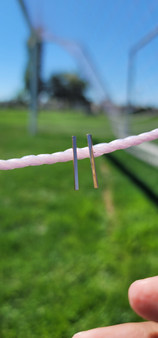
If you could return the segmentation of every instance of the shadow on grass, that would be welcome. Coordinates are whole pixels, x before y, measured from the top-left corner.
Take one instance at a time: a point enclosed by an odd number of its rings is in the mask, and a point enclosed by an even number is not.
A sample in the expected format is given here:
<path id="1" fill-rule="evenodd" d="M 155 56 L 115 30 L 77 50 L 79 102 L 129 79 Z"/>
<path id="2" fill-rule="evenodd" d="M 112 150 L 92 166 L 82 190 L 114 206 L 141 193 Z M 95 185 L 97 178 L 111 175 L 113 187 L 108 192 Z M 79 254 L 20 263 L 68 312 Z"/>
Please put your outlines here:
<path id="1" fill-rule="evenodd" d="M 158 207 L 158 195 L 143 181 L 139 178 L 130 170 L 119 160 L 112 154 L 105 154 L 107 155 L 103 155 L 113 164 L 124 174 L 141 190 L 156 207 Z"/>

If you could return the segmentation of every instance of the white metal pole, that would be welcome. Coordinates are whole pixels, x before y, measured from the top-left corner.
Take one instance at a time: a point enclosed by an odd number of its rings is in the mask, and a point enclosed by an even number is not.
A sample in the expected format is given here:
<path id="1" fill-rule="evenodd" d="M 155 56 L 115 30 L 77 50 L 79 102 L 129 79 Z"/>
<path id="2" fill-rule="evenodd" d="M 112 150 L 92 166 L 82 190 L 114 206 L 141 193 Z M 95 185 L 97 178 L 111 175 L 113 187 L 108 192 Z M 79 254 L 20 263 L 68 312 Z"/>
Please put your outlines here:
<path id="1" fill-rule="evenodd" d="M 19 3 L 26 21 L 28 25 L 30 31 L 31 37 L 29 45 L 30 55 L 30 67 L 29 71 L 30 83 L 30 103 L 29 124 L 29 132 L 32 134 L 36 134 L 37 130 L 37 124 L 38 104 L 38 73 L 37 61 L 38 59 L 38 50 L 37 45 L 38 39 L 38 35 L 31 22 L 25 3 L 23 0 L 18 0 Z"/>

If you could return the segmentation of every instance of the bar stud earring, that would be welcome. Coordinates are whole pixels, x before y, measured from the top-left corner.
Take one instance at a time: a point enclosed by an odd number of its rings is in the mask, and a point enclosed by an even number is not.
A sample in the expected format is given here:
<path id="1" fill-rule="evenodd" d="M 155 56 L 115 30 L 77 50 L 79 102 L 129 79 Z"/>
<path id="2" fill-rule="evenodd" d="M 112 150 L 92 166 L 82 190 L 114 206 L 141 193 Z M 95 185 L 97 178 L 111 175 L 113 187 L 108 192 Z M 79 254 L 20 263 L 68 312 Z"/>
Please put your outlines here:
<path id="1" fill-rule="evenodd" d="M 98 187 L 98 183 L 96 171 L 94 156 L 93 147 L 92 139 L 92 135 L 88 134 L 87 133 L 87 138 L 89 150 L 90 159 L 91 165 L 92 173 L 94 188 L 97 189 Z"/>
<path id="2" fill-rule="evenodd" d="M 74 188 L 75 190 L 79 190 L 79 186 L 78 173 L 78 169 L 77 154 L 77 149 L 76 136 L 72 136 L 72 144 L 73 154 L 73 158 L 74 174 Z"/>

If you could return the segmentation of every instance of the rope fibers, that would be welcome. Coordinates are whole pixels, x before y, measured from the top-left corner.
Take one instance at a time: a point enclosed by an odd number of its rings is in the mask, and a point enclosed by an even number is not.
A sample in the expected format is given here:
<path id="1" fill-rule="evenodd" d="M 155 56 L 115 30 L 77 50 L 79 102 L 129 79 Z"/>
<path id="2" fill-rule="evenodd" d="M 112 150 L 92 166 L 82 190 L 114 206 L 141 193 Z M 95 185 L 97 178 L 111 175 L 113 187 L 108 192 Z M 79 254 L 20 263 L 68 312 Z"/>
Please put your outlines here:
<path id="1" fill-rule="evenodd" d="M 73 160 L 73 153 L 72 148 L 66 150 L 62 152 L 58 152 L 50 154 L 45 154 L 33 155 L 25 156 L 21 158 L 16 158 L 5 160 L 0 160 L 0 170 L 11 170 L 17 168 L 21 168 L 31 166 L 37 166 L 45 164 L 53 164 L 59 162 L 65 162 Z M 118 139 L 113 141 L 109 143 L 103 143 L 97 144 L 93 146 L 94 156 L 98 157 L 104 154 L 113 152 L 120 149 L 124 149 L 141 144 L 141 143 L 154 140 L 158 138 L 158 128 L 151 131 L 140 134 L 136 136 L 129 136 L 123 139 Z M 77 159 L 84 159 L 89 157 L 89 150 L 87 146 L 83 148 L 77 148 Z"/>

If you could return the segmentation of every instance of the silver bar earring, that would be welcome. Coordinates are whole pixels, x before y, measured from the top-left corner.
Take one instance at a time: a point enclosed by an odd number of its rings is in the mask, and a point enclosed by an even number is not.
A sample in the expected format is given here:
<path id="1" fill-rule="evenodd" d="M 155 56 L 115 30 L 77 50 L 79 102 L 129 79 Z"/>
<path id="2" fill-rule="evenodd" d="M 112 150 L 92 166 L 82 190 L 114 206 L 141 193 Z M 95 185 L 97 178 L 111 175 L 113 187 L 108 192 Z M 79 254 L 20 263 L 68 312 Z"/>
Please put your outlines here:
<path id="1" fill-rule="evenodd" d="M 88 134 L 87 137 L 88 144 L 89 150 L 90 159 L 91 165 L 92 173 L 94 188 L 98 189 L 96 188 L 98 188 L 98 183 L 96 171 L 94 156 L 93 147 L 92 139 L 92 135 Z"/>
<path id="2" fill-rule="evenodd" d="M 78 170 L 77 155 L 77 149 L 76 140 L 76 136 L 72 136 L 72 144 L 73 154 L 73 158 L 74 174 L 74 188 L 75 190 L 79 190 L 79 185 L 78 174 Z"/>

